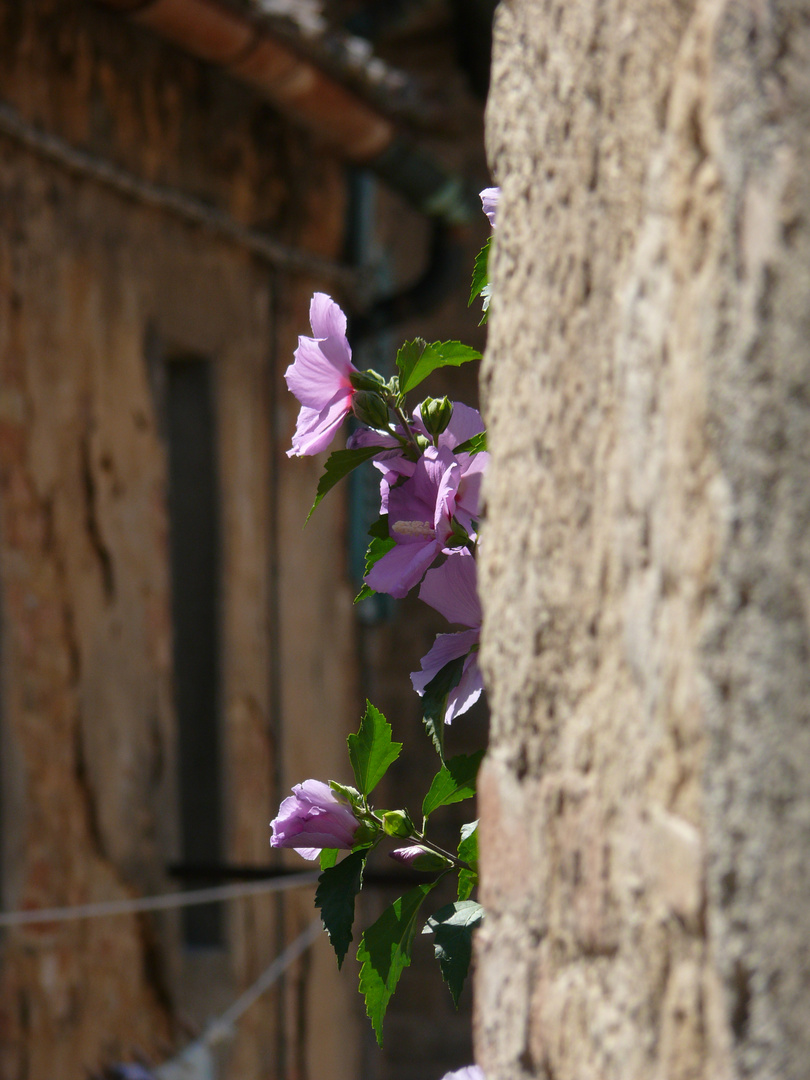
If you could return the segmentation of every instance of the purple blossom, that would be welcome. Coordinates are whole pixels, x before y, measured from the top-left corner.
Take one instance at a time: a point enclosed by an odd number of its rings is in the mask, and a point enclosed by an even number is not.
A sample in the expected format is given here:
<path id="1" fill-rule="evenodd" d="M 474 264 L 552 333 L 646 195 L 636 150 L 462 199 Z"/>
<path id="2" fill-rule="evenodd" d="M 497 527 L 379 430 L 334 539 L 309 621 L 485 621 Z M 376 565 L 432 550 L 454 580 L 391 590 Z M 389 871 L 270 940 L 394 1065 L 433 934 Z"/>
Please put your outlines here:
<path id="1" fill-rule="evenodd" d="M 480 193 L 483 211 L 489 220 L 491 226 L 494 228 L 496 224 L 496 209 L 501 195 L 501 191 L 500 187 L 491 187 L 483 189 Z"/>
<path id="2" fill-rule="evenodd" d="M 394 849 L 388 852 L 390 858 L 407 866 L 412 866 L 421 855 L 432 854 L 428 849 L 416 844 L 406 846 Z"/>
<path id="3" fill-rule="evenodd" d="M 487 452 L 454 454 L 454 449 L 485 429 L 479 411 L 455 402 L 453 416 L 447 429 L 437 438 L 438 446 L 429 446 L 415 463 L 397 451 L 383 451 L 374 464 L 385 473 L 381 482 L 381 512 L 388 515 L 389 533 L 397 544 L 370 570 L 365 582 L 372 588 L 399 598 L 404 597 L 421 579 L 440 553 L 455 550 L 446 544 L 452 533 L 454 518 L 474 540 L 479 507 L 481 479 L 489 459 Z M 418 407 L 413 416 L 413 427 L 418 434 L 426 435 Z"/>
<path id="4" fill-rule="evenodd" d="M 380 486 L 382 514 L 389 514 L 389 495 L 392 488 L 403 480 L 414 476 L 418 463 L 405 455 L 402 443 L 404 436 L 402 428 L 398 426 L 399 438 L 392 434 L 365 429 L 360 429 L 349 437 L 346 447 L 350 449 L 376 445 L 382 448 L 373 461 L 374 466 L 383 474 Z M 464 452 L 453 455 L 460 468 L 456 507 L 456 513 L 459 520 L 469 532 L 473 519 L 477 519 L 481 478 L 490 457 L 485 451 L 474 455 Z M 447 429 L 437 437 L 438 450 L 455 451 L 456 447 L 485 430 L 481 416 L 477 410 L 459 402 L 453 402 L 453 414 Z M 431 441 L 421 417 L 420 407 L 416 407 L 410 424 L 414 432 Z"/>
<path id="5" fill-rule="evenodd" d="M 447 428 L 438 438 L 438 446 L 453 451 L 460 468 L 460 476 L 457 497 L 457 518 L 469 529 L 472 520 L 478 518 L 481 480 L 489 460 L 489 455 L 486 451 L 473 454 L 467 452 L 455 453 L 457 447 L 485 430 L 485 426 L 478 410 L 456 401 L 453 405 L 453 415 Z M 414 424 L 421 433 L 425 434 L 421 419 L 419 407 L 414 411 Z"/>
<path id="6" fill-rule="evenodd" d="M 271 822 L 272 834 L 270 842 L 271 846 L 297 849 L 304 858 L 314 860 L 323 848 L 352 849 L 355 835 L 360 824 L 347 802 L 341 798 L 324 782 L 311 779 L 293 787 L 293 795 L 282 801 L 277 817 Z"/>
<path id="7" fill-rule="evenodd" d="M 327 448 L 350 409 L 354 391 L 349 376 L 357 370 L 351 362 L 351 349 L 346 336 L 346 316 L 339 306 L 325 293 L 315 293 L 310 304 L 310 322 L 314 337 L 300 336 L 294 362 L 284 373 L 288 387 L 301 404 L 289 456 L 313 455 Z"/>
<path id="8" fill-rule="evenodd" d="M 402 483 L 387 490 L 389 533 L 397 543 L 372 568 L 365 580 L 372 589 L 400 598 L 405 596 L 420 580 L 439 554 L 443 551 L 452 531 L 452 519 L 460 509 L 465 519 L 471 519 L 465 507 L 460 506 L 457 497 L 462 470 L 449 449 L 429 447 L 414 465 L 413 474 Z"/>
<path id="9" fill-rule="evenodd" d="M 445 714 L 445 723 L 449 724 L 458 716 L 469 710 L 479 699 L 483 690 L 483 681 L 477 659 L 477 651 L 471 651 L 479 644 L 480 630 L 472 630 L 437 635 L 433 646 L 420 662 L 422 670 L 410 674 L 413 687 L 420 696 L 424 695 L 426 687 L 437 674 L 452 661 L 461 657 L 466 657 L 459 682 L 449 693 Z"/>
<path id="10" fill-rule="evenodd" d="M 473 520 L 478 516 L 481 479 L 489 460 L 488 453 L 471 454 L 467 452 L 455 453 L 457 447 L 486 429 L 478 410 L 459 402 L 453 402 L 453 416 L 448 426 L 437 438 L 438 449 L 451 451 L 460 468 L 458 489 L 456 501 L 456 515 L 468 531 Z M 400 455 L 384 454 L 375 460 L 375 464 L 384 474 L 381 484 L 381 513 L 388 513 L 388 492 L 403 477 L 411 477 L 415 470 L 415 463 Z M 420 406 L 413 413 L 412 426 L 416 432 L 425 437 L 429 437 L 421 418 Z"/>
<path id="11" fill-rule="evenodd" d="M 401 443 L 395 436 L 390 433 L 364 427 L 359 427 L 348 438 L 346 444 L 347 449 L 354 449 L 375 446 L 383 448 L 385 452 L 401 450 Z"/>
<path id="12" fill-rule="evenodd" d="M 447 868 L 450 864 L 449 860 L 435 852 L 419 844 L 414 844 L 389 851 L 389 857 L 413 870 L 424 872 L 434 873 Z"/>
<path id="13" fill-rule="evenodd" d="M 427 685 L 447 664 L 461 657 L 465 658 L 459 683 L 449 692 L 444 721 L 448 724 L 456 717 L 469 710 L 480 697 L 483 690 L 483 680 L 478 662 L 478 650 L 482 614 L 476 587 L 476 561 L 470 553 L 462 551 L 450 555 L 441 566 L 427 572 L 419 594 L 420 598 L 445 616 L 449 621 L 470 627 L 465 631 L 438 635 L 431 649 L 420 661 L 421 670 L 410 675 L 416 693 L 423 697 Z"/>
<path id="14" fill-rule="evenodd" d="M 483 1071 L 478 1065 L 471 1065 L 447 1074 L 441 1080 L 486 1080 Z"/>
<path id="15" fill-rule="evenodd" d="M 452 553 L 442 565 L 428 572 L 419 593 L 420 599 L 444 616 L 448 622 L 479 630 L 482 622 L 482 612 L 477 589 L 477 566 L 475 558 L 467 550 Z"/>

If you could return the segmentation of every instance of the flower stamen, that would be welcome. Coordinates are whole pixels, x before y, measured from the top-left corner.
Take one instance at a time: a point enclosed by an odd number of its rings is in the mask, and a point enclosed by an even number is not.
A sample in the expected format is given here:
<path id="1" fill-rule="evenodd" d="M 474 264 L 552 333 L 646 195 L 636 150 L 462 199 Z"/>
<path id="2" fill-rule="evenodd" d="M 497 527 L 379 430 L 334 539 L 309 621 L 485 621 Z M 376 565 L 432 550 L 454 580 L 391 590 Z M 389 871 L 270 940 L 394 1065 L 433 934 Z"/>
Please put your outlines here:
<path id="1" fill-rule="evenodd" d="M 428 521 L 417 521 L 401 520 L 396 522 L 391 526 L 391 530 L 401 536 L 421 537 L 429 539 L 434 539 L 436 535 L 435 530 Z"/>

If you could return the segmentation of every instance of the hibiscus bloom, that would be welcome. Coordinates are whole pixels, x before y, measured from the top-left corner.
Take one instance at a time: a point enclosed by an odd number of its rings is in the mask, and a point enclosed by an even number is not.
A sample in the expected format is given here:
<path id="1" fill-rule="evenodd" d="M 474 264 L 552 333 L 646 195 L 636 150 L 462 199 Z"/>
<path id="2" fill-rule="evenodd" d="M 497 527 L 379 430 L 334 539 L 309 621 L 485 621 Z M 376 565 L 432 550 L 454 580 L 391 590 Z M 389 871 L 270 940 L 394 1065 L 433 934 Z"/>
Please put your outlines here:
<path id="1" fill-rule="evenodd" d="M 357 370 L 351 362 L 351 348 L 346 337 L 347 319 L 340 306 L 324 293 L 314 293 L 310 307 L 310 322 L 314 337 L 299 336 L 294 363 L 284 372 L 288 387 L 301 404 L 289 456 L 314 455 L 327 448 L 351 407 L 354 391 L 349 377 Z"/>
<path id="2" fill-rule="evenodd" d="M 457 447 L 485 429 L 480 413 L 476 409 L 459 402 L 453 402 L 453 413 L 447 428 L 437 438 L 438 449 L 452 451 L 454 459 L 460 467 L 456 507 L 457 517 L 469 532 L 473 519 L 477 519 L 481 478 L 489 459 L 488 452 L 455 454 Z M 392 440 L 394 448 L 383 452 L 374 459 L 373 465 L 383 473 L 380 487 L 381 495 L 381 513 L 385 514 L 389 512 L 388 502 L 390 490 L 403 478 L 413 477 L 417 464 L 405 456 L 396 440 Z M 420 406 L 413 413 L 412 424 L 414 431 L 431 441 L 421 417 Z M 377 445 L 369 431 L 364 438 L 352 436 L 348 446 Z M 389 447 L 391 443 L 380 440 L 379 445 Z"/>
<path id="3" fill-rule="evenodd" d="M 460 681 L 449 693 L 444 720 L 447 724 L 471 708 L 480 697 L 483 690 L 483 680 L 478 662 L 478 649 L 482 616 L 476 585 L 476 560 L 469 552 L 461 551 L 449 556 L 444 564 L 427 572 L 419 593 L 420 598 L 441 613 L 450 621 L 470 628 L 464 631 L 437 635 L 433 646 L 420 662 L 421 670 L 410 675 L 415 690 L 421 697 L 432 680 L 448 663 L 465 656 Z"/>
<path id="4" fill-rule="evenodd" d="M 496 222 L 496 211 L 502 190 L 498 187 L 491 187 L 481 190 L 480 195 L 483 210 L 491 225 L 494 229 Z"/>
<path id="5" fill-rule="evenodd" d="M 293 794 L 282 802 L 277 816 L 271 823 L 272 834 L 270 844 L 274 847 L 296 848 L 305 859 L 315 860 L 323 848 L 351 849 L 360 823 L 347 802 L 341 798 L 324 782 L 311 779 L 293 787 Z"/>
<path id="6" fill-rule="evenodd" d="M 457 496 L 461 474 L 460 466 L 448 449 L 429 447 L 414 465 L 412 476 L 386 492 L 389 533 L 396 543 L 371 569 L 365 580 L 372 589 L 401 599 L 420 581 L 426 571 L 445 548 L 452 534 L 453 520 L 457 510 Z"/>
<path id="7" fill-rule="evenodd" d="M 445 1075 L 442 1080 L 486 1080 L 483 1071 L 478 1065 L 472 1065 Z"/>
<path id="8" fill-rule="evenodd" d="M 485 450 L 474 455 L 467 452 L 456 453 L 456 448 L 473 437 L 484 432 L 485 426 L 478 410 L 460 402 L 454 402 L 451 420 L 444 432 L 438 436 L 438 446 L 452 451 L 460 469 L 458 490 L 456 496 L 456 517 L 469 532 L 473 529 L 473 522 L 478 518 L 481 481 L 490 456 Z M 419 406 L 414 412 L 414 425 L 420 433 L 427 434 L 422 423 Z"/>

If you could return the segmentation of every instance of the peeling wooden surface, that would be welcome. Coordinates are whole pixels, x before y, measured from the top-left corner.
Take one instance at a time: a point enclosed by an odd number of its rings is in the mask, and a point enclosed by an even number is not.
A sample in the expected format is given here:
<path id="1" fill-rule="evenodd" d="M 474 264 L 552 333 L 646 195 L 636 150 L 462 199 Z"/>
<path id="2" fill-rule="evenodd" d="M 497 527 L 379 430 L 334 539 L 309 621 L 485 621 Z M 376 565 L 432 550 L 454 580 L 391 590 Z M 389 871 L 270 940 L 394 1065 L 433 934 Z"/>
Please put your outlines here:
<path id="1" fill-rule="evenodd" d="M 210 358 L 215 374 L 224 550 L 222 611 L 226 858 L 236 863 L 268 862 L 268 823 L 277 804 L 278 753 L 288 754 L 292 783 L 315 741 L 327 772 L 345 737 L 351 674 L 350 596 L 334 586 L 334 570 L 322 552 L 339 550 L 340 502 L 322 514 L 318 532 L 300 533 L 312 476 L 284 459 L 296 406 L 274 396 L 305 317 L 311 283 L 276 280 L 242 250 L 44 162 L 6 138 L 0 138 L 0 566 L 2 570 L 3 823 L 2 900 L 7 910 L 121 898 L 171 889 L 164 866 L 178 855 L 165 443 L 160 418 L 160 365 L 177 352 Z M 161 183 L 177 185 L 251 225 L 270 225 L 282 239 L 334 257 L 342 228 L 341 174 L 246 93 L 116 16 L 78 2 L 0 3 L 0 94 L 32 122 Z M 226 923 L 230 948 L 208 968 L 180 948 L 178 917 L 123 917 L 8 932 L 3 943 L 0 972 L 0 1075 L 9 1080 L 71 1078 L 138 1052 L 157 1062 L 184 1044 L 194 1023 L 232 1000 L 274 957 L 279 941 L 275 900 L 255 897 L 231 905 Z M 256 1080 L 277 1068 L 276 999 L 271 995 L 243 1019 L 226 1075 Z M 346 1036 L 353 1019 L 340 1011 L 354 987 L 339 988 L 329 968 L 320 987 L 306 983 L 310 1006 Z M 310 917 L 311 897 L 290 903 L 289 933 Z M 339 630 L 344 652 L 330 646 L 329 670 L 322 670 L 325 626 Z M 289 477 L 278 491 L 278 524 L 272 522 L 274 469 L 283 461 Z M 280 686 L 272 684 L 273 650 L 281 651 Z"/>

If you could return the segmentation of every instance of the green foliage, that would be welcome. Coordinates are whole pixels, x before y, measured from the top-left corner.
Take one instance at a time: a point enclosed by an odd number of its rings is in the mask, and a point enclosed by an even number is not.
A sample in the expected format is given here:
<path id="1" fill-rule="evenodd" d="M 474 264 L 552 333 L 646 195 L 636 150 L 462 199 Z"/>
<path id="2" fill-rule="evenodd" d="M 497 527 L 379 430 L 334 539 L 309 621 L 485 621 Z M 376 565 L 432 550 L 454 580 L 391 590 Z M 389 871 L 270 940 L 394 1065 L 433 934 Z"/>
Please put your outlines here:
<path id="1" fill-rule="evenodd" d="M 458 684 L 461 678 L 466 657 L 462 656 L 452 660 L 440 670 L 426 686 L 422 700 L 423 722 L 441 760 L 444 761 L 444 738 L 445 716 L 449 694 Z"/>
<path id="2" fill-rule="evenodd" d="M 455 447 L 454 452 L 456 454 L 467 452 L 467 453 L 474 454 L 487 450 L 487 436 L 486 431 L 477 434 Z"/>
<path id="3" fill-rule="evenodd" d="M 462 825 L 460 842 L 458 848 L 458 857 L 469 865 L 470 869 L 464 868 L 459 870 L 458 879 L 458 898 L 461 902 L 469 898 L 478 881 L 478 821 Z"/>
<path id="4" fill-rule="evenodd" d="M 325 870 L 334 866 L 337 861 L 339 849 L 330 849 L 326 848 L 321 850 L 319 861 L 321 870 Z"/>
<path id="5" fill-rule="evenodd" d="M 329 783 L 331 790 L 340 796 L 355 809 L 363 807 L 363 802 L 361 794 L 353 787 L 349 785 L 344 785 L 332 779 Z"/>
<path id="6" fill-rule="evenodd" d="M 318 887 L 315 897 L 315 904 L 320 910 L 323 923 L 336 954 L 339 969 L 352 940 L 352 929 L 355 911 L 355 899 L 362 886 L 362 878 L 368 849 L 351 853 L 339 863 L 323 870 L 318 879 Z"/>
<path id="7" fill-rule="evenodd" d="M 388 514 L 381 514 L 371 525 L 368 530 L 368 535 L 373 538 L 388 539 L 389 537 Z"/>
<path id="8" fill-rule="evenodd" d="M 366 709 L 358 734 L 349 735 L 347 740 L 350 758 L 357 785 L 362 795 L 367 797 L 385 774 L 388 768 L 399 755 L 403 744 L 392 741 L 391 735 L 392 729 L 383 714 L 367 700 Z"/>
<path id="9" fill-rule="evenodd" d="M 468 306 L 471 306 L 475 300 L 483 291 L 489 283 L 489 278 L 488 261 L 492 237 L 490 236 L 477 256 L 475 260 Z M 486 311 L 482 320 L 482 322 L 486 321 Z"/>
<path id="10" fill-rule="evenodd" d="M 386 536 L 372 534 L 372 538 L 366 551 L 364 573 L 366 577 L 374 565 L 389 551 L 395 546 L 396 541 L 387 535 L 387 516 L 383 518 L 385 522 Z M 354 600 L 355 604 L 368 597 L 375 595 L 375 591 L 371 587 L 364 583 Z"/>
<path id="11" fill-rule="evenodd" d="M 384 448 L 378 447 L 364 447 L 348 450 L 341 450 L 333 452 L 326 461 L 325 470 L 318 483 L 316 497 L 314 502 L 307 516 L 306 524 L 325 495 L 340 480 L 357 467 L 374 456 Z"/>
<path id="12" fill-rule="evenodd" d="M 415 936 L 417 915 L 424 900 L 436 884 L 435 882 L 416 887 L 394 902 L 363 935 L 357 954 L 361 966 L 359 986 L 365 1000 L 366 1010 L 376 1035 L 378 1044 L 382 1046 L 382 1027 L 388 1004 L 403 971 L 410 964 L 412 944 Z"/>
<path id="13" fill-rule="evenodd" d="M 474 901 L 464 900 L 443 907 L 427 920 L 423 933 L 433 932 L 435 936 L 434 946 L 435 956 L 439 961 L 442 975 L 450 990 L 456 1007 L 468 972 L 472 949 L 472 932 L 483 921 L 484 909 Z"/>
<path id="14" fill-rule="evenodd" d="M 399 370 L 400 391 L 403 396 L 413 389 L 435 370 L 447 366 L 459 366 L 471 360 L 481 359 L 481 353 L 476 350 L 457 341 L 427 343 L 422 338 L 417 338 L 412 341 L 404 343 L 398 351 L 396 364 Z"/>
<path id="15" fill-rule="evenodd" d="M 425 820 L 436 808 L 462 801 L 473 796 L 476 790 L 476 777 L 484 752 L 483 749 L 471 755 L 459 755 L 445 761 L 442 767 L 433 779 L 431 786 L 423 802 L 422 810 Z"/>

